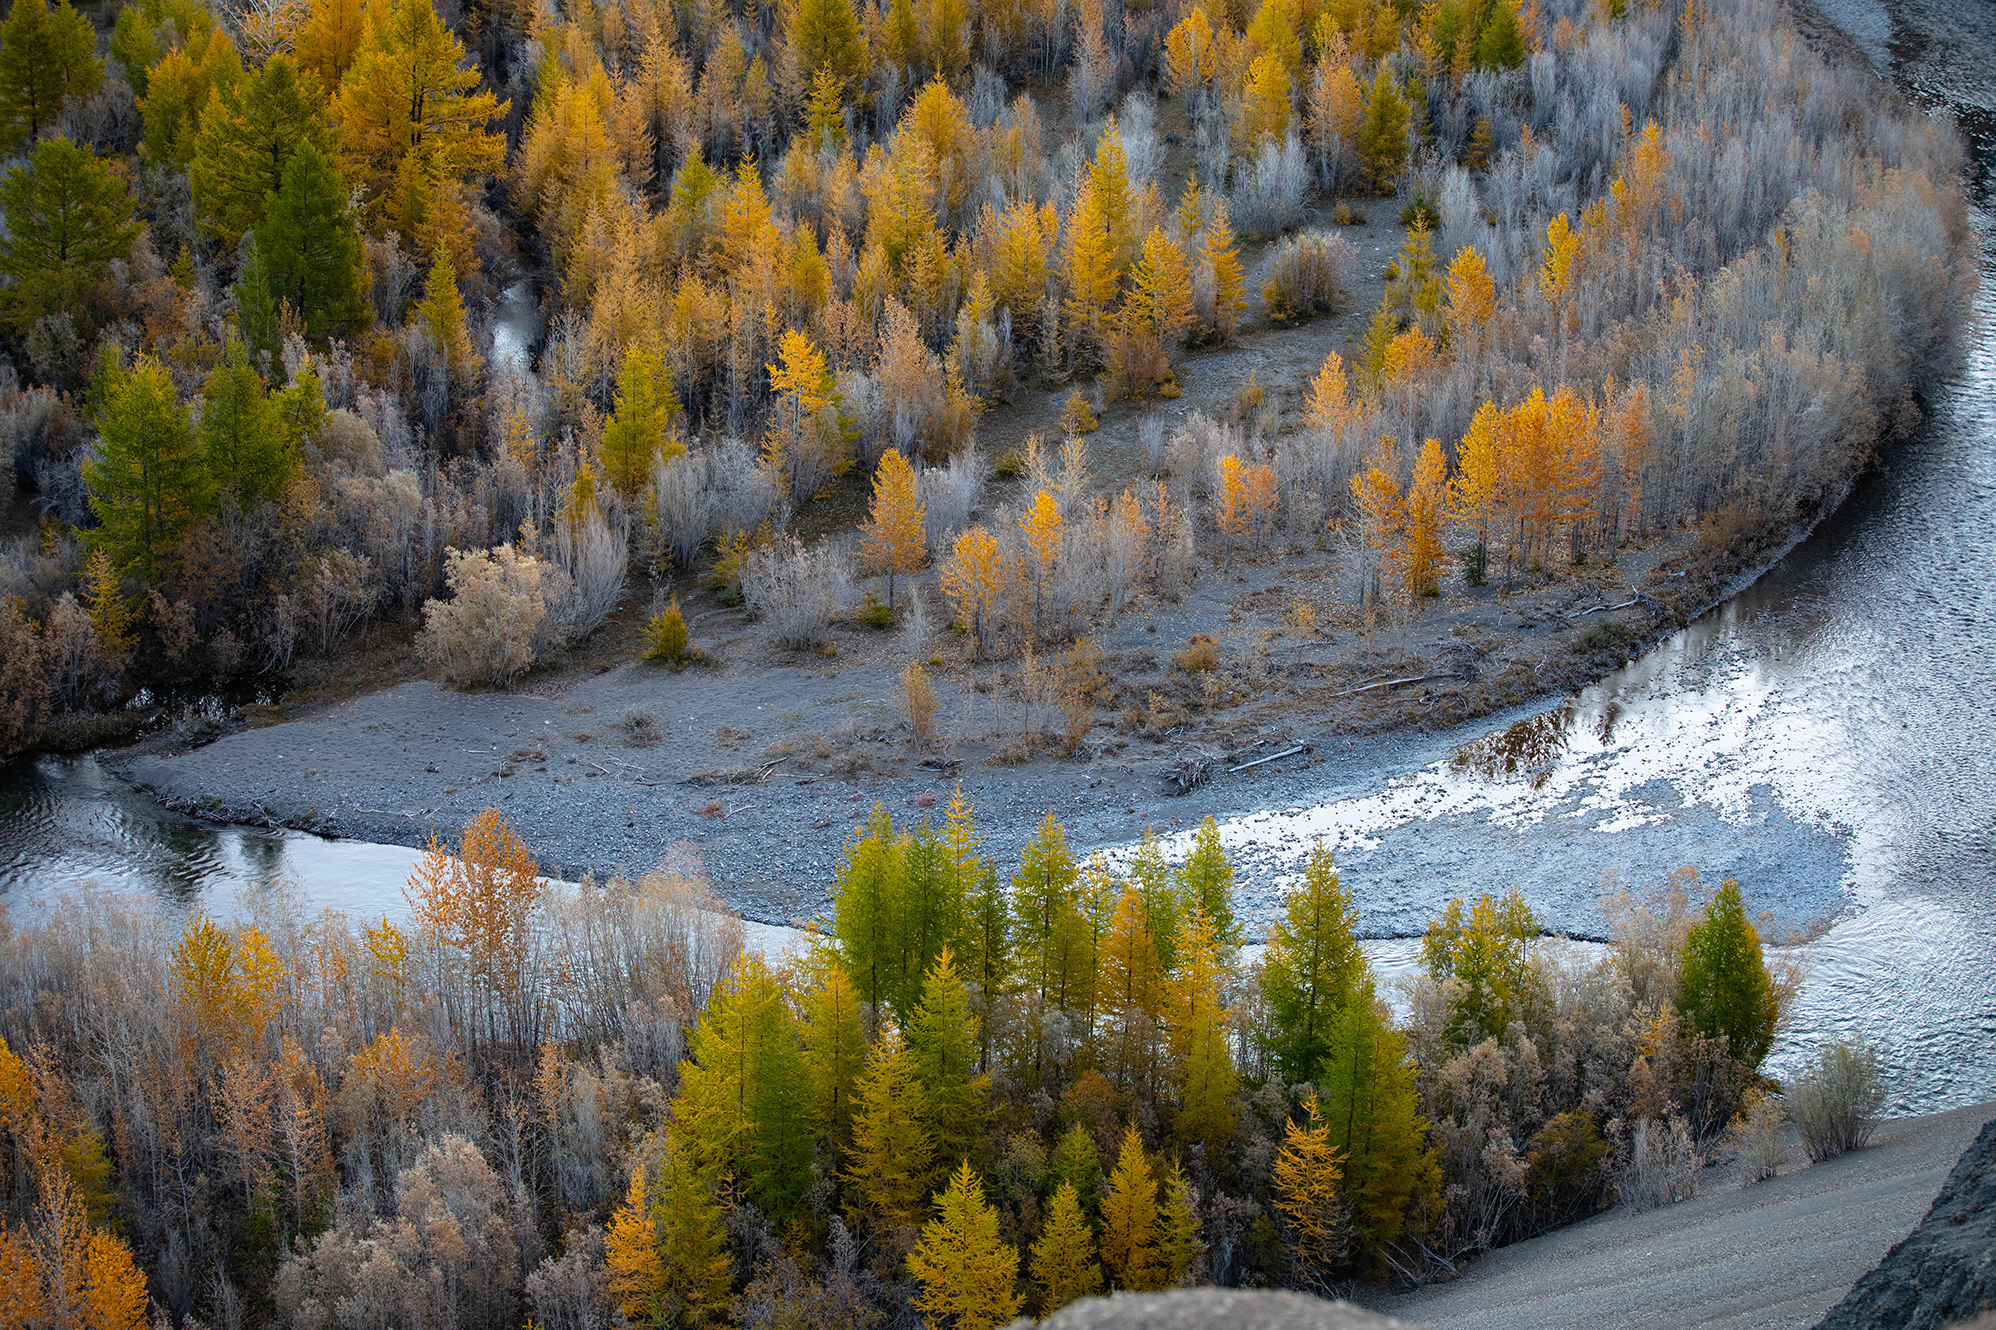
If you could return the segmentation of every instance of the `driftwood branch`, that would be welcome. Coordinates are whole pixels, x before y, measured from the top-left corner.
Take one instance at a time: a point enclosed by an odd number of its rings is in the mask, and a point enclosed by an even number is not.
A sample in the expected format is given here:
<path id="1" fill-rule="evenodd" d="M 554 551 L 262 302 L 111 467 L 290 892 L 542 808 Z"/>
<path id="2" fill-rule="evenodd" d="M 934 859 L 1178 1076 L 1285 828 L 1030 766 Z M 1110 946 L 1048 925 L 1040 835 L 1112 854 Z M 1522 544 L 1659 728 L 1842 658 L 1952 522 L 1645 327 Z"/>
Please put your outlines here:
<path id="1" fill-rule="evenodd" d="M 1395 687 L 1444 679 L 1460 679 L 1463 675 L 1452 671 L 1393 679 L 1379 680 L 1329 695 L 1328 700 L 1345 697 L 1378 689 Z"/>
<path id="2" fill-rule="evenodd" d="M 1226 768 L 1230 774 L 1288 757 L 1309 751 L 1309 745 L 1298 745 L 1278 753 L 1263 757 L 1240 765 Z"/>
<path id="3" fill-rule="evenodd" d="M 1612 605 L 1603 604 L 1565 613 L 1561 617 L 1571 620 L 1602 612 L 1611 612 L 1636 606 L 1641 602 L 1642 597 L 1639 593 L 1627 601 Z"/>

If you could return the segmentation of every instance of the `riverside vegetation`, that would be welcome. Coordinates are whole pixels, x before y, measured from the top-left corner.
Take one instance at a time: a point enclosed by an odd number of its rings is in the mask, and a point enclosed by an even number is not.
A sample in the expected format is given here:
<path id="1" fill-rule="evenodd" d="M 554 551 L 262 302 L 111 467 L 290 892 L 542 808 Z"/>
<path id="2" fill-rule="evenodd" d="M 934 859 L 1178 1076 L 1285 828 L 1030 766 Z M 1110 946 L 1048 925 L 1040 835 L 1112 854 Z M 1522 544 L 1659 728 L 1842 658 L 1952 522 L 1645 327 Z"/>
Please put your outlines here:
<path id="1" fill-rule="evenodd" d="M 1591 964 L 1547 940 L 1519 895 L 1451 902 L 1427 930 L 1405 1020 L 1395 1021 L 1360 950 L 1352 901 L 1320 844 L 1266 933 L 1250 939 L 1232 911 L 1232 871 L 1210 824 L 1178 865 L 1147 841 L 1120 867 L 1075 860 L 1051 816 L 1003 877 L 960 794 L 939 819 L 896 828 L 878 807 L 853 832 L 826 915 L 786 955 L 744 952 L 740 922 L 709 894 L 690 853 L 637 882 L 551 884 L 495 809 L 427 848 L 408 883 L 405 923 L 305 913 L 280 895 L 256 898 L 230 923 L 89 895 L 0 929 L 0 1142 L 9 1162 L 0 1266 L 10 1325 L 203 1325 L 551 1327 L 662 1325 L 989 1327 L 1099 1291 L 1204 1284 L 1334 1290 L 1357 1280 L 1426 1281 L 1480 1251 L 1625 1203 L 1647 1207 L 1693 1194 L 1714 1151 L 1738 1153 L 1756 1178 L 1779 1165 L 1779 1102 L 1758 1073 L 1795 979 L 1766 960 L 1736 883 L 1703 890 L 1692 872 L 1608 902 L 1614 944 Z M 1829 1135 L 1876 1111 L 1875 1072 L 1846 1050 L 1793 1097 L 1798 1114 L 1841 1113 Z"/>
<path id="2" fill-rule="evenodd" d="M 637 588 L 667 658 L 682 657 L 667 582 L 696 568 L 787 648 L 816 644 L 835 615 L 921 613 L 903 588 L 928 567 L 972 655 L 1044 652 L 1140 597 L 1174 597 L 1203 562 L 1336 547 L 1350 600 L 1411 613 L 1448 579 L 1544 579 L 1698 525 L 1725 547 L 1754 549 L 1834 498 L 1953 350 L 1975 284 L 1954 140 L 1862 70 L 1826 65 L 1770 7 L 1734 2 L 1300 0 L 1218 3 L 807 0 L 704 8 L 629 0 L 513 5 L 347 0 L 137 0 L 111 11 L 22 0 L 0 26 L 0 147 L 9 151 L 0 257 L 0 423 L 16 525 L 0 567 L 0 753 L 78 732 L 63 719 L 215 680 L 346 677 L 362 643 L 401 642 L 454 682 L 501 685 L 587 641 Z M 1358 282 L 1353 248 L 1323 222 L 1396 209 L 1409 229 L 1362 344 L 1322 364 L 1301 420 L 1281 425 L 1253 379 L 1176 430 L 1145 426 L 1148 471 L 1105 493 L 1070 483 L 1080 433 L 1123 400 L 1176 397 L 1187 350 L 1337 308 Z M 982 456 L 978 418 L 1023 382 L 1070 390 L 1060 441 Z M 543 304 L 535 368 L 494 348 L 496 312 L 524 275 Z M 860 541 L 834 515 L 870 475 L 879 500 Z M 1016 508 L 984 486 L 993 462 L 1031 482 Z M 858 572 L 884 575 L 885 606 L 856 605 Z M 1604 659 L 1629 636 L 1603 621 Z"/>

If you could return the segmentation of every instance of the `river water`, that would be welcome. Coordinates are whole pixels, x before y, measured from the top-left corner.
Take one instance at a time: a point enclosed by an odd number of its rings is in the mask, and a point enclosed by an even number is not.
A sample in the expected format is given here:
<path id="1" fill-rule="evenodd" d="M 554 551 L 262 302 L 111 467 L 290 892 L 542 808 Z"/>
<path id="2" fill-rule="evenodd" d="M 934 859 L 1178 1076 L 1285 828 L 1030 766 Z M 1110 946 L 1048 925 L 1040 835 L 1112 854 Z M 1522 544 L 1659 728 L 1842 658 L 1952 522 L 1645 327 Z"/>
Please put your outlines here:
<path id="1" fill-rule="evenodd" d="M 1827 933 L 1792 949 L 1808 976 L 1771 1065 L 1779 1074 L 1828 1039 L 1860 1032 L 1880 1047 L 1897 1114 L 1996 1099 L 1996 663 L 1996 354 L 1984 332 L 1957 379 L 1933 392 L 1923 425 L 1810 537 L 1753 586 L 1594 688 L 1494 729 L 1471 730 L 1306 808 L 1267 810 L 1229 821 L 1221 834 L 1241 866 L 1247 918 L 1267 918 L 1311 839 L 1332 843 L 1373 931 L 1412 932 L 1446 894 L 1514 883 L 1570 931 L 1598 931 L 1599 869 L 1642 883 L 1683 861 L 1742 877 L 1755 908 L 1772 908 L 1778 930 L 1833 919 Z M 292 884 L 312 904 L 360 915 L 399 914 L 411 849 L 195 822 L 124 788 L 91 758 L 46 758 L 0 773 L 0 901 L 20 909 L 87 882 L 226 912 L 237 895 Z M 1996 314 L 1996 266 L 1988 167 L 1996 158 L 1996 7 L 1834 0 L 1822 7 L 1918 100 L 1961 124 L 1977 153 L 1975 223 L 1984 241 L 1983 329 Z M 518 371 L 531 341 L 530 290 L 509 291 L 501 359 Z M 1367 948 L 1388 976 L 1411 968 L 1412 944 L 1384 939 Z M 756 928 L 754 941 L 781 946 L 784 930 Z"/>

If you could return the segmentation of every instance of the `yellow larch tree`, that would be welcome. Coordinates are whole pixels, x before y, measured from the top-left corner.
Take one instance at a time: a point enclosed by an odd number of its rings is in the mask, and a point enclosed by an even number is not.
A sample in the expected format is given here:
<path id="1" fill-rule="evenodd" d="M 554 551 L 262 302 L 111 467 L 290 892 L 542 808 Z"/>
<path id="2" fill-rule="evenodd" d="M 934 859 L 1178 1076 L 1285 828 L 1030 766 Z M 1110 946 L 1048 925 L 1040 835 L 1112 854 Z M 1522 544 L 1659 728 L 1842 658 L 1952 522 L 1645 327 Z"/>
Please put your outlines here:
<path id="1" fill-rule="evenodd" d="M 1133 276 L 1127 304 L 1145 331 L 1168 343 L 1181 339 L 1194 322 L 1193 294 L 1187 255 L 1177 240 L 1154 226 L 1145 238 L 1141 258 Z"/>
<path id="2" fill-rule="evenodd" d="M 1174 1075 L 1177 1106 L 1172 1120 L 1174 1133 L 1182 1142 L 1203 1144 L 1208 1158 L 1218 1158 L 1235 1133 L 1239 1083 L 1228 1040 L 1228 1010 L 1222 999 L 1223 972 L 1213 918 L 1196 904 L 1187 912 L 1179 942 L 1179 967 L 1168 984 L 1165 1011 L 1168 1045 Z"/>
<path id="3" fill-rule="evenodd" d="M 1168 35 L 1165 44 L 1164 60 L 1167 90 L 1174 96 L 1185 96 L 1209 87 L 1215 75 L 1214 34 L 1211 23 L 1203 7 L 1195 3 Z"/>
<path id="4" fill-rule="evenodd" d="M 1446 514 L 1448 498 L 1447 462 L 1438 439 L 1428 438 L 1420 452 L 1406 496 L 1406 536 L 1400 564 L 1408 594 L 1413 600 L 1436 594 L 1442 561 L 1441 524 Z"/>
<path id="5" fill-rule="evenodd" d="M 916 573 L 926 560 L 924 513 L 917 491 L 915 474 L 898 449 L 890 448 L 884 453 L 876 470 L 868 518 L 862 527 L 862 554 L 871 566 L 885 572 L 888 580 L 888 606 L 891 612 L 895 601 L 896 576 Z"/>
<path id="6" fill-rule="evenodd" d="M 971 633 L 976 652 L 981 657 L 987 648 L 989 636 L 1008 581 L 1003 555 L 996 539 L 980 525 L 971 527 L 958 536 L 942 572 L 943 589 L 964 629 Z"/>
<path id="7" fill-rule="evenodd" d="M 378 15 L 372 6 L 365 11 L 366 35 L 328 110 L 338 127 L 343 175 L 364 188 L 362 215 L 375 233 L 393 229 L 408 237 L 425 224 L 435 199 L 425 197 L 439 180 L 447 186 L 504 169 L 506 135 L 488 126 L 505 116 L 509 105 L 477 89 L 479 70 L 468 66 L 462 44 L 439 20 L 431 0 L 404 0 Z"/>
<path id="8" fill-rule="evenodd" d="M 845 1176 L 855 1195 L 847 1208 L 857 1216 L 864 1214 L 887 1226 L 911 1225 L 919 1221 L 928 1192 L 934 1144 L 923 1124 L 923 1093 L 915 1063 L 897 1027 L 890 1020 L 876 1041 L 858 1087 L 852 1144 Z"/>
<path id="9" fill-rule="evenodd" d="M 1248 69 L 1242 92 L 1239 115 L 1239 140 L 1247 151 L 1254 152 L 1263 140 L 1271 140 L 1280 145 L 1288 131 L 1293 101 L 1293 92 L 1290 69 L 1279 54 L 1270 50 L 1255 57 Z"/>
<path id="10" fill-rule="evenodd" d="M 1545 254 L 1539 273 L 1539 283 L 1547 300 L 1556 305 L 1563 303 L 1572 292 L 1573 285 L 1578 275 L 1584 237 L 1583 232 L 1572 227 L 1567 214 L 1562 212 L 1547 225 Z"/>
<path id="11" fill-rule="evenodd" d="M 1231 545 L 1245 539 L 1250 519 L 1244 463 L 1236 455 L 1228 453 L 1217 460 L 1218 486 L 1214 501 L 1216 523 Z"/>
<path id="12" fill-rule="evenodd" d="M 908 1269 L 922 1289 L 912 1303 L 932 1330 L 987 1330 L 1013 1320 L 1022 1305 L 1017 1289 L 1019 1259 L 1017 1249 L 1000 1238 L 997 1212 L 986 1200 L 979 1181 L 967 1162 L 961 1162 L 937 1200 L 937 1215 L 923 1226 L 920 1241 L 908 1259 Z"/>
<path id="13" fill-rule="evenodd" d="M 1059 505 L 1045 489 L 1040 489 L 1019 522 L 1028 554 L 1028 566 L 1033 579 L 1034 613 L 1036 631 L 1043 617 L 1045 590 L 1062 553 L 1063 521 Z"/>
<path id="14" fill-rule="evenodd" d="M 1339 1193 L 1341 1155 L 1331 1147 L 1329 1126 L 1325 1123 L 1316 1094 L 1312 1093 L 1303 1102 L 1307 1126 L 1292 1118 L 1285 1123 L 1284 1139 L 1273 1166 L 1274 1205 L 1294 1271 L 1305 1288 L 1328 1290 L 1334 1273 L 1344 1262 L 1350 1247 L 1348 1211 Z"/>
<path id="15" fill-rule="evenodd" d="M 1157 1051 L 1162 966 L 1148 924 L 1148 909 L 1136 882 L 1126 881 L 1118 894 L 1099 950 L 1101 977 L 1097 992 L 1099 1064 L 1119 1091 L 1143 1099 L 1148 1097 Z"/>
<path id="16" fill-rule="evenodd" d="M 1213 277 L 1213 306 L 1209 330 L 1214 339 L 1223 343 L 1231 340 L 1246 307 L 1243 271 L 1223 198 L 1215 197 L 1211 203 L 1212 214 L 1201 236 L 1200 257 Z"/>
<path id="17" fill-rule="evenodd" d="M 1157 1240 L 1159 1221 L 1158 1184 L 1137 1129 L 1130 1125 L 1123 1136 L 1117 1160 L 1101 1200 L 1102 1237 L 1101 1258 L 1117 1288 L 1130 1291 L 1152 1291 L 1162 1286 Z"/>
<path id="18" fill-rule="evenodd" d="M 1482 254 L 1472 246 L 1463 246 L 1448 266 L 1444 285 L 1447 304 L 1447 324 L 1451 344 L 1459 349 L 1480 337 L 1495 309 L 1495 285 Z"/>
<path id="19" fill-rule="evenodd" d="M 297 60 L 300 67 L 316 74 L 322 89 L 336 91 L 359 54 L 366 36 L 365 0 L 313 0 L 308 16 L 296 39 Z"/>
<path id="20" fill-rule="evenodd" d="M 1503 410 L 1488 400 L 1479 407 L 1457 449 L 1457 471 L 1451 482 L 1448 504 L 1448 517 L 1476 531 L 1480 557 L 1487 561 L 1490 532 L 1508 510 L 1510 485 L 1502 443 Z"/>
<path id="21" fill-rule="evenodd" d="M 1359 537 L 1368 557 L 1367 594 L 1376 599 L 1385 588 L 1400 583 L 1398 563 L 1401 557 L 1407 510 L 1399 487 L 1388 469 L 1392 464 L 1392 441 L 1385 438 L 1371 463 L 1352 478 L 1350 486 L 1358 521 Z"/>
<path id="22" fill-rule="evenodd" d="M 1031 1274 L 1037 1293 L 1038 1315 L 1043 1319 L 1071 1302 L 1100 1293 L 1104 1273 L 1096 1259 L 1095 1236 L 1083 1211 L 1074 1182 L 1063 1179 L 1049 1201 L 1047 1219 L 1031 1252 Z"/>

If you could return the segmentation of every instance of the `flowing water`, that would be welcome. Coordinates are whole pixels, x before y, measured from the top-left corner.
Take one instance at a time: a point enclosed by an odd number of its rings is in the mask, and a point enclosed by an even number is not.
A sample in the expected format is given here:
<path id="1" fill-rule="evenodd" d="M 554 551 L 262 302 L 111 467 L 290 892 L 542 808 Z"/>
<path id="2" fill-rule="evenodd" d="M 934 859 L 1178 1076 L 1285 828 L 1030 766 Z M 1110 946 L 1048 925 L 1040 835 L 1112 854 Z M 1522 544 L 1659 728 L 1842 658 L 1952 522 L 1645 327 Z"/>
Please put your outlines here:
<path id="1" fill-rule="evenodd" d="M 1593 905 L 1604 868 L 1641 883 L 1684 861 L 1739 876 L 1782 929 L 1834 918 L 1827 932 L 1793 950 L 1809 969 L 1793 1021 L 1772 1059 L 1777 1073 L 1832 1037 L 1859 1031 L 1882 1047 L 1897 1114 L 1996 1099 L 1996 659 L 1996 354 L 1983 334 L 1957 379 L 1933 392 L 1925 421 L 1816 533 L 1750 588 L 1602 683 L 1556 705 L 1350 783 L 1318 806 L 1258 812 L 1225 824 L 1222 836 L 1241 864 L 1247 918 L 1266 917 L 1312 838 L 1331 843 L 1374 931 L 1413 931 L 1447 893 L 1518 883 L 1549 918 L 1577 934 L 1600 931 Z M 86 882 L 225 911 L 235 895 L 293 883 L 310 903 L 362 915 L 399 912 L 412 850 L 206 823 L 169 813 L 114 781 L 92 759 L 46 757 L 0 773 L 0 902 L 20 909 Z M 1831 0 L 1823 6 L 1913 97 L 1960 124 L 1976 153 L 1975 221 L 1984 243 L 1983 328 L 1996 312 L 1988 169 L 1996 153 L 1996 8 L 1916 0 L 1887 9 L 1875 0 Z M 494 359 L 521 370 L 537 331 L 528 286 L 508 290 Z M 1414 944 L 1387 938 L 1368 947 L 1388 977 L 1412 968 Z M 781 946 L 785 931 L 757 928 L 755 942 Z"/>

